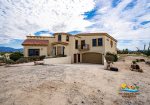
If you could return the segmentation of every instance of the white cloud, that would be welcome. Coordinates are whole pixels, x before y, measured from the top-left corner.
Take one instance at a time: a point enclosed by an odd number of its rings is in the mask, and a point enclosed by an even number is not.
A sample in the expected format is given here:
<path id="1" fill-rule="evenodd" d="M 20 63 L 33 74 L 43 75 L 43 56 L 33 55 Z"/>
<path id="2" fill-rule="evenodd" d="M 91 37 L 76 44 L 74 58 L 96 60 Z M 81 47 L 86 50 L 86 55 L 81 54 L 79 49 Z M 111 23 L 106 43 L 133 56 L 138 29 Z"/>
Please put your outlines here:
<path id="1" fill-rule="evenodd" d="M 1 0 L 0 3 L 0 36 L 1 40 L 5 39 L 8 43 L 9 39 L 23 39 L 28 34 L 47 29 L 52 33 L 59 32 L 81 31 L 82 32 L 106 32 L 114 37 L 119 40 L 133 40 L 128 44 L 134 44 L 134 42 L 136 46 L 141 46 L 139 39 L 147 42 L 150 41 L 150 24 L 143 25 L 139 24 L 144 21 L 150 21 L 150 2 L 147 0 L 137 0 L 136 5 L 132 9 L 124 10 L 124 9 L 129 3 L 134 0 L 122 0 L 116 7 L 112 7 L 113 0 Z M 89 20 L 85 20 L 83 14 L 86 12 L 91 11 L 95 6 L 97 10 L 96 16 Z M 133 49 L 133 47 L 129 45 L 125 44 L 119 43 L 119 48 L 129 47 L 129 48 Z M 4 40 L 0 42 L 1 44 Z"/>
<path id="2" fill-rule="evenodd" d="M 87 26 L 91 25 L 91 22 L 84 20 L 84 16 L 82 15 L 85 12 L 89 11 L 94 8 L 95 5 L 94 0 L 45 0 L 1 0 L 0 3 L 0 21 L 1 19 L 0 26 L 0 34 L 6 35 L 12 38 L 20 39 L 25 38 L 26 35 L 40 30 L 47 29 L 47 28 L 52 32 L 66 32 L 76 30 L 84 30 Z"/>
<path id="3" fill-rule="evenodd" d="M 150 20 L 150 16 L 148 6 L 148 0 L 137 0 L 137 1 L 136 5 L 133 8 L 126 10 L 123 9 L 130 3 L 134 0 L 124 0 L 118 4 L 115 8 L 111 6 L 111 3 L 109 3 L 113 1 L 108 1 L 102 2 L 102 0 L 98 0 L 96 1 L 101 4 L 99 4 L 99 9 L 97 10 L 97 14 L 91 21 L 93 24 L 92 29 L 91 27 L 87 29 L 90 32 L 106 32 L 113 36 L 114 37 L 119 40 L 132 40 L 132 42 L 134 42 L 129 44 L 134 44 L 134 43 L 139 46 L 141 44 L 137 44 L 138 40 L 141 40 L 150 41 L 150 24 L 142 25 L 140 24 L 141 22 Z M 125 47 L 129 47 L 131 50 L 132 48 L 133 47 L 124 45 Z M 123 44 L 122 46 L 119 45 L 120 48 L 123 48 Z M 135 46 L 134 49 L 136 49 Z"/>

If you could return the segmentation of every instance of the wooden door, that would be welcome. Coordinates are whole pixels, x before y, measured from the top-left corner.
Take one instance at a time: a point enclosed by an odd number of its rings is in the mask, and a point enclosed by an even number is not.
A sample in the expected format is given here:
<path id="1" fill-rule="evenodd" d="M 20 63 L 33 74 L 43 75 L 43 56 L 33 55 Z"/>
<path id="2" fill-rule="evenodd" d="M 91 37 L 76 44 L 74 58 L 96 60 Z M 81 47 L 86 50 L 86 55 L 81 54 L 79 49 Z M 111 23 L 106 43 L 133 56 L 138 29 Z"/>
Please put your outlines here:
<path id="1" fill-rule="evenodd" d="M 77 63 L 77 54 L 74 54 L 74 63 Z"/>

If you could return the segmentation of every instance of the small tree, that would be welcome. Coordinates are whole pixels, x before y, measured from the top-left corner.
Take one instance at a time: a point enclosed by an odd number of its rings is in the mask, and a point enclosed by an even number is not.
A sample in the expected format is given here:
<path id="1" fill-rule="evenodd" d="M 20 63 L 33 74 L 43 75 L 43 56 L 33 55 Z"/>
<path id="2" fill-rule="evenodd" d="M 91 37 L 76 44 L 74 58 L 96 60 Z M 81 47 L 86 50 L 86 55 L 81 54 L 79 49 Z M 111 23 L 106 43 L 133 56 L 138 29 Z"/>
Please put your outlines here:
<path id="1" fill-rule="evenodd" d="M 19 52 L 15 52 L 11 54 L 10 57 L 11 60 L 16 61 L 22 57 L 23 57 L 23 54 Z"/>

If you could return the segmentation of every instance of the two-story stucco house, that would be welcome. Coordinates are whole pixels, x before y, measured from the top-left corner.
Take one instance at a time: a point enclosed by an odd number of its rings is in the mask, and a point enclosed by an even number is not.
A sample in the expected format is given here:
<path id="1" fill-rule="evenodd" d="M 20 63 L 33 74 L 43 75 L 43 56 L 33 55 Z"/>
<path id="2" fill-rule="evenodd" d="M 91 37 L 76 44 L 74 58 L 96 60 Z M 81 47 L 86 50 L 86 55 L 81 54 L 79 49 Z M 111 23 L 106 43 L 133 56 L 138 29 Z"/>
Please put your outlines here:
<path id="1" fill-rule="evenodd" d="M 106 52 L 117 53 L 117 47 L 116 49 L 117 44 L 117 40 L 112 37 L 106 33 L 84 33 L 73 35 L 66 33 L 55 33 L 52 37 L 44 36 L 27 36 L 27 38 L 22 44 L 24 47 L 24 55 L 25 57 L 32 56 L 42 56 L 40 55 L 51 56 L 62 55 L 71 56 L 71 62 L 74 63 L 80 63 L 78 62 L 86 63 L 90 63 L 103 64 L 104 62 L 104 54 L 105 56 Z"/>

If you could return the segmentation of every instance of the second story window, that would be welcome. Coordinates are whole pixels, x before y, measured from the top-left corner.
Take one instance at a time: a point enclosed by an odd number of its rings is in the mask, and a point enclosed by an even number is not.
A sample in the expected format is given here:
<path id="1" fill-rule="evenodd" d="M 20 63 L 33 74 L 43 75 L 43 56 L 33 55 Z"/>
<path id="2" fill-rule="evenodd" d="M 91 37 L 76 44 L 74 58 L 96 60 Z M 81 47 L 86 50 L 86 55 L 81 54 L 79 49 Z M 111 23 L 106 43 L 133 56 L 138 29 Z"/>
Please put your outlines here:
<path id="1" fill-rule="evenodd" d="M 66 39 L 66 41 L 69 41 L 69 36 L 67 34 Z"/>
<path id="2" fill-rule="evenodd" d="M 92 39 L 92 46 L 97 46 L 97 42 L 96 39 Z"/>
<path id="3" fill-rule="evenodd" d="M 98 46 L 103 46 L 103 39 L 102 38 L 98 38 Z"/>
<path id="4" fill-rule="evenodd" d="M 111 39 L 110 44 L 112 48 L 113 46 L 113 41 Z"/>
<path id="5" fill-rule="evenodd" d="M 75 40 L 75 49 L 78 49 L 78 40 Z"/>
<path id="6" fill-rule="evenodd" d="M 58 37 L 58 41 L 61 41 L 61 34 L 59 34 Z"/>

